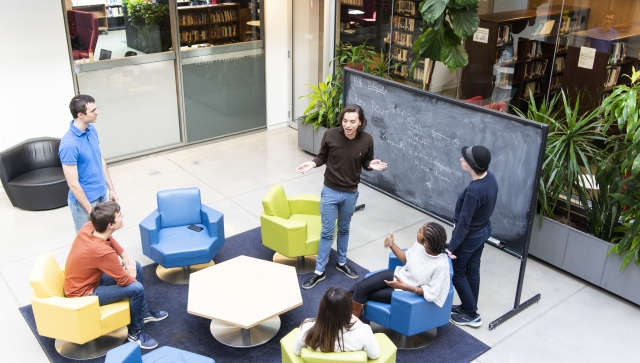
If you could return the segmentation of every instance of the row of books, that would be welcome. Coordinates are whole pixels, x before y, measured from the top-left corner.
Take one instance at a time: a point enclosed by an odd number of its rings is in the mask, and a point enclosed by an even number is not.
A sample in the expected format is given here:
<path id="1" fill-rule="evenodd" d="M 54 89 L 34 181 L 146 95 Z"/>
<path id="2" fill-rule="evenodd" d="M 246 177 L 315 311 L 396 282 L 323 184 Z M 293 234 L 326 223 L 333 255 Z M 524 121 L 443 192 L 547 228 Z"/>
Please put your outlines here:
<path id="1" fill-rule="evenodd" d="M 568 44 L 569 38 L 568 36 L 561 36 L 558 38 L 558 42 L 556 46 L 556 52 L 558 53 L 567 52 L 568 48 Z"/>
<path id="2" fill-rule="evenodd" d="M 561 72 L 564 71 L 565 65 L 565 57 L 558 57 L 555 59 L 554 66 L 552 72 L 553 73 Z"/>
<path id="3" fill-rule="evenodd" d="M 580 22 L 579 22 L 577 17 L 573 18 L 571 18 L 567 15 L 562 17 L 559 29 L 559 33 L 562 34 L 567 34 L 573 32 L 579 31 L 580 29 Z"/>
<path id="4" fill-rule="evenodd" d="M 415 16 L 417 14 L 416 11 L 416 5 L 417 3 L 413 1 L 399 0 L 397 1 L 396 2 L 396 6 L 395 13 L 398 14 L 402 14 Z"/>
<path id="5" fill-rule="evenodd" d="M 415 20 L 417 19 L 403 17 L 399 16 L 394 16 L 393 19 L 393 28 L 401 29 L 410 31 L 414 31 L 415 27 Z"/>
<path id="6" fill-rule="evenodd" d="M 114 17 L 123 16 L 123 12 L 122 7 L 109 7 L 111 8 L 106 8 L 106 12 L 108 17 Z"/>
<path id="7" fill-rule="evenodd" d="M 393 72 L 394 75 L 410 79 L 417 82 L 422 82 L 424 78 L 424 68 L 421 68 L 417 67 L 414 69 L 414 73 L 412 77 L 411 78 L 409 73 L 410 67 L 410 65 L 403 65 L 401 66 L 396 68 Z"/>
<path id="8" fill-rule="evenodd" d="M 541 80 L 537 81 L 529 82 L 525 84 L 524 89 L 523 97 L 527 100 L 530 96 L 530 94 L 536 95 L 540 93 L 542 89 L 541 83 L 542 84 Z"/>
<path id="9" fill-rule="evenodd" d="M 615 64 L 620 62 L 624 60 L 626 56 L 627 52 L 627 48 L 628 44 L 627 43 L 619 42 L 613 42 L 610 46 L 610 54 L 608 64 Z"/>
<path id="10" fill-rule="evenodd" d="M 552 92 L 559 91 L 562 85 L 562 75 L 555 75 L 557 76 L 553 76 L 551 82 L 551 87 L 550 91 Z"/>
<path id="11" fill-rule="evenodd" d="M 509 44 L 510 45 L 505 45 L 501 47 L 496 48 L 496 49 L 495 63 L 502 63 L 516 61 L 517 59 L 517 49 L 518 48 L 514 49 L 514 46 Z"/>
<path id="12" fill-rule="evenodd" d="M 498 28 L 497 40 L 497 44 L 502 44 L 510 42 L 514 41 L 513 40 L 512 33 L 511 28 L 512 30 L 512 25 L 499 25 Z"/>
<path id="13" fill-rule="evenodd" d="M 497 67 L 496 70 L 495 82 L 494 84 L 499 87 L 504 88 L 504 86 L 510 86 L 512 78 L 512 76 L 514 72 L 514 68 L 504 67 Z"/>
<path id="14" fill-rule="evenodd" d="M 537 57 L 541 57 L 543 53 L 542 50 L 542 42 L 538 41 L 532 41 L 528 43 L 529 47 L 527 57 L 528 55 L 528 59 L 537 58 Z"/>
<path id="15" fill-rule="evenodd" d="M 358 6 L 362 6 L 363 4 L 363 0 L 341 0 L 341 2 L 342 4 Z"/>
<path id="16" fill-rule="evenodd" d="M 200 25 L 207 24 L 207 13 L 189 13 L 191 14 L 180 15 L 179 20 L 179 24 L 180 26 L 191 25 Z"/>
<path id="17" fill-rule="evenodd" d="M 211 22 L 215 23 L 216 22 L 224 22 L 235 21 L 238 19 L 237 16 L 236 11 L 232 10 L 225 10 L 227 11 L 223 11 L 213 12 L 211 14 Z"/>
<path id="18" fill-rule="evenodd" d="M 222 26 L 215 28 L 211 29 L 212 34 L 212 38 L 222 38 L 236 36 L 237 34 L 237 29 L 236 25 L 232 25 L 230 26 Z"/>
<path id="19" fill-rule="evenodd" d="M 206 30 L 193 30 L 189 31 L 186 31 L 180 32 L 180 40 L 182 43 L 197 42 L 207 41 L 208 39 L 208 31 Z"/>
<path id="20" fill-rule="evenodd" d="M 618 78 L 620 74 L 621 68 L 620 66 L 612 66 L 614 67 L 607 68 L 607 72 L 605 80 L 604 87 L 612 87 L 616 85 L 617 83 Z"/>
<path id="21" fill-rule="evenodd" d="M 413 34 L 409 33 L 395 32 L 393 32 L 393 43 L 399 45 L 408 47 L 412 47 L 413 45 Z"/>
<path id="22" fill-rule="evenodd" d="M 548 59 L 541 59 L 543 60 L 538 60 L 526 64 L 525 69 L 525 76 L 524 74 L 525 79 L 528 79 L 544 75 L 548 64 Z"/>
<path id="23" fill-rule="evenodd" d="M 537 36 L 550 35 L 552 30 L 555 23 L 555 20 L 548 20 L 544 22 L 537 22 L 532 26 L 531 31 L 531 35 L 533 36 Z"/>
<path id="24" fill-rule="evenodd" d="M 408 60 L 408 56 L 414 52 L 410 51 L 409 51 L 405 49 L 396 48 L 392 48 L 391 55 L 394 60 L 404 62 Z"/>

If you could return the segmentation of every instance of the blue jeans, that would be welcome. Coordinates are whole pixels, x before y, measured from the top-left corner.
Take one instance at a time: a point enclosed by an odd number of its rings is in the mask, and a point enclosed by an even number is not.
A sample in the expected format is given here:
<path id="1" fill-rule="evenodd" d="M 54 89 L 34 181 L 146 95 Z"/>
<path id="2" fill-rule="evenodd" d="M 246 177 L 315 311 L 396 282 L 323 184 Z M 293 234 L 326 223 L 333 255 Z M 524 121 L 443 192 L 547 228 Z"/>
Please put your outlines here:
<path id="1" fill-rule="evenodd" d="M 337 249 L 338 263 L 342 264 L 346 263 L 346 255 L 347 251 L 351 218 L 354 213 L 359 191 L 351 192 L 336 191 L 324 185 L 321 195 L 321 202 L 320 207 L 322 227 L 316 264 L 316 271 L 324 272 L 329 256 L 333 240 L 336 218 L 338 222 Z"/>
<path id="2" fill-rule="evenodd" d="M 90 295 L 99 297 L 99 303 L 101 306 L 116 302 L 128 298 L 129 300 L 131 322 L 128 329 L 136 331 L 141 329 L 144 325 L 143 313 L 147 310 L 143 281 L 142 268 L 139 262 L 136 261 L 136 281 L 126 286 L 119 286 L 114 279 L 104 273 L 98 285 Z"/>
<path id="3" fill-rule="evenodd" d="M 470 313 L 475 313 L 478 309 L 477 305 L 478 301 L 480 281 L 480 262 L 484 244 L 491 234 L 491 224 L 489 223 L 483 230 L 479 231 L 470 232 L 456 250 L 451 252 L 458 258 L 452 260 L 454 273 L 452 281 L 456 291 L 461 301 L 464 311 Z"/>
<path id="4" fill-rule="evenodd" d="M 86 210 L 82 206 L 79 202 L 73 202 L 68 198 L 68 205 L 71 211 L 74 223 L 75 228 L 77 234 L 83 225 L 90 221 L 90 217 Z M 92 206 L 108 201 L 108 195 L 106 194 L 91 202 Z"/>

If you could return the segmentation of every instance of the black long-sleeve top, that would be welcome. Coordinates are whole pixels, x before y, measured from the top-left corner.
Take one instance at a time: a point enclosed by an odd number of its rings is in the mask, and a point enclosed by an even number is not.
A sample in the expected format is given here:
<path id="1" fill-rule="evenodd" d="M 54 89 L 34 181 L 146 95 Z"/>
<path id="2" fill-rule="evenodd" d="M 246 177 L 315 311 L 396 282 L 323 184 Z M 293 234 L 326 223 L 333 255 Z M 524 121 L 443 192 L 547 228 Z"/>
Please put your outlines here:
<path id="1" fill-rule="evenodd" d="M 340 127 L 336 127 L 327 130 L 322 139 L 320 150 L 318 154 L 313 160 L 317 167 L 326 164 L 325 177 L 324 184 L 328 187 L 335 190 L 352 192 L 356 190 L 360 180 L 361 169 L 372 170 L 369 163 L 373 160 L 374 150 L 373 139 L 370 134 L 363 131 L 358 132 L 354 139 L 347 138 Z"/>

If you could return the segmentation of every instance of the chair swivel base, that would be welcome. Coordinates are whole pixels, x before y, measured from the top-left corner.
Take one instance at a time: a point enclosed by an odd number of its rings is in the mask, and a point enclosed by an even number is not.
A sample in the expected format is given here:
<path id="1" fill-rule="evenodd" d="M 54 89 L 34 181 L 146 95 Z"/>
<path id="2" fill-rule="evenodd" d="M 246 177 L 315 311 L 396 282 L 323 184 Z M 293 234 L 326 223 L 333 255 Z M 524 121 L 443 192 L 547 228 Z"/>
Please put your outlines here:
<path id="1" fill-rule="evenodd" d="M 395 344 L 398 349 L 403 349 L 408 350 L 421 348 L 430 344 L 437 336 L 437 328 L 436 328 L 420 333 L 411 336 L 407 336 L 373 322 L 371 322 L 370 325 L 374 333 L 383 333 L 387 335 L 391 341 Z"/>
<path id="2" fill-rule="evenodd" d="M 287 257 L 281 254 L 276 252 L 273 257 L 273 262 L 285 265 L 294 267 L 297 274 L 306 274 L 315 271 L 316 263 L 316 259 L 317 255 L 303 256 L 292 258 Z"/>
<path id="3" fill-rule="evenodd" d="M 280 329 L 281 321 L 277 315 L 253 327 L 248 329 L 238 327 L 215 320 L 212 320 L 210 327 L 211 333 L 216 340 L 225 345 L 237 348 L 248 348 L 258 346 L 264 344 L 272 339 Z"/>
<path id="4" fill-rule="evenodd" d="M 189 279 L 191 273 L 199 271 L 212 266 L 215 264 L 213 260 L 208 263 L 188 266 L 181 267 L 167 268 L 160 265 L 157 266 L 156 273 L 159 279 L 168 283 L 177 284 L 189 284 Z"/>
<path id="5" fill-rule="evenodd" d="M 55 347 L 59 354 L 67 358 L 77 360 L 86 360 L 100 357 L 106 355 L 108 351 L 121 345 L 122 345 L 127 336 L 127 327 L 125 326 L 108 334 L 83 344 L 78 344 L 57 339 L 55 341 Z"/>

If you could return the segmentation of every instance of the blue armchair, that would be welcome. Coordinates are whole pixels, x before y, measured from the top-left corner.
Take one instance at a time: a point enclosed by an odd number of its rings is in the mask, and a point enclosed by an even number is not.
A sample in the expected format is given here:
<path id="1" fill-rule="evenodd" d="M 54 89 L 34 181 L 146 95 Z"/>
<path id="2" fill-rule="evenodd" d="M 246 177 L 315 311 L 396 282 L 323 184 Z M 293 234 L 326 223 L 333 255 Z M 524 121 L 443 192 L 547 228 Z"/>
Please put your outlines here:
<path id="1" fill-rule="evenodd" d="M 159 264 L 156 272 L 159 278 L 167 282 L 179 284 L 188 284 L 190 273 L 213 265 L 212 259 L 224 244 L 225 240 L 223 214 L 206 206 L 201 203 L 199 188 L 189 188 L 158 191 L 157 196 L 158 208 L 140 223 L 140 229 L 143 254 Z M 188 228 L 191 224 L 203 228 L 199 232 Z"/>
<path id="2" fill-rule="evenodd" d="M 443 326 L 449 323 L 450 316 L 454 293 L 453 285 L 451 281 L 448 296 L 442 308 L 431 302 L 426 301 L 424 297 L 405 291 L 393 291 L 391 304 L 372 301 L 368 301 L 365 306 L 364 313 L 365 318 L 379 325 L 371 325 L 374 332 L 385 332 L 399 349 L 413 349 L 422 347 L 427 345 L 435 339 L 437 332 L 437 327 Z M 388 269 L 394 269 L 402 264 L 394 254 L 390 252 Z M 450 277 L 453 277 L 453 267 L 449 260 Z M 368 275 L 381 271 L 376 271 Z"/>
<path id="3" fill-rule="evenodd" d="M 129 342 L 111 350 L 106 355 L 105 363 L 144 363 L 142 362 L 152 363 L 215 363 L 213 359 L 197 354 L 167 346 L 161 347 L 141 356 L 140 346 L 133 342 Z"/>

